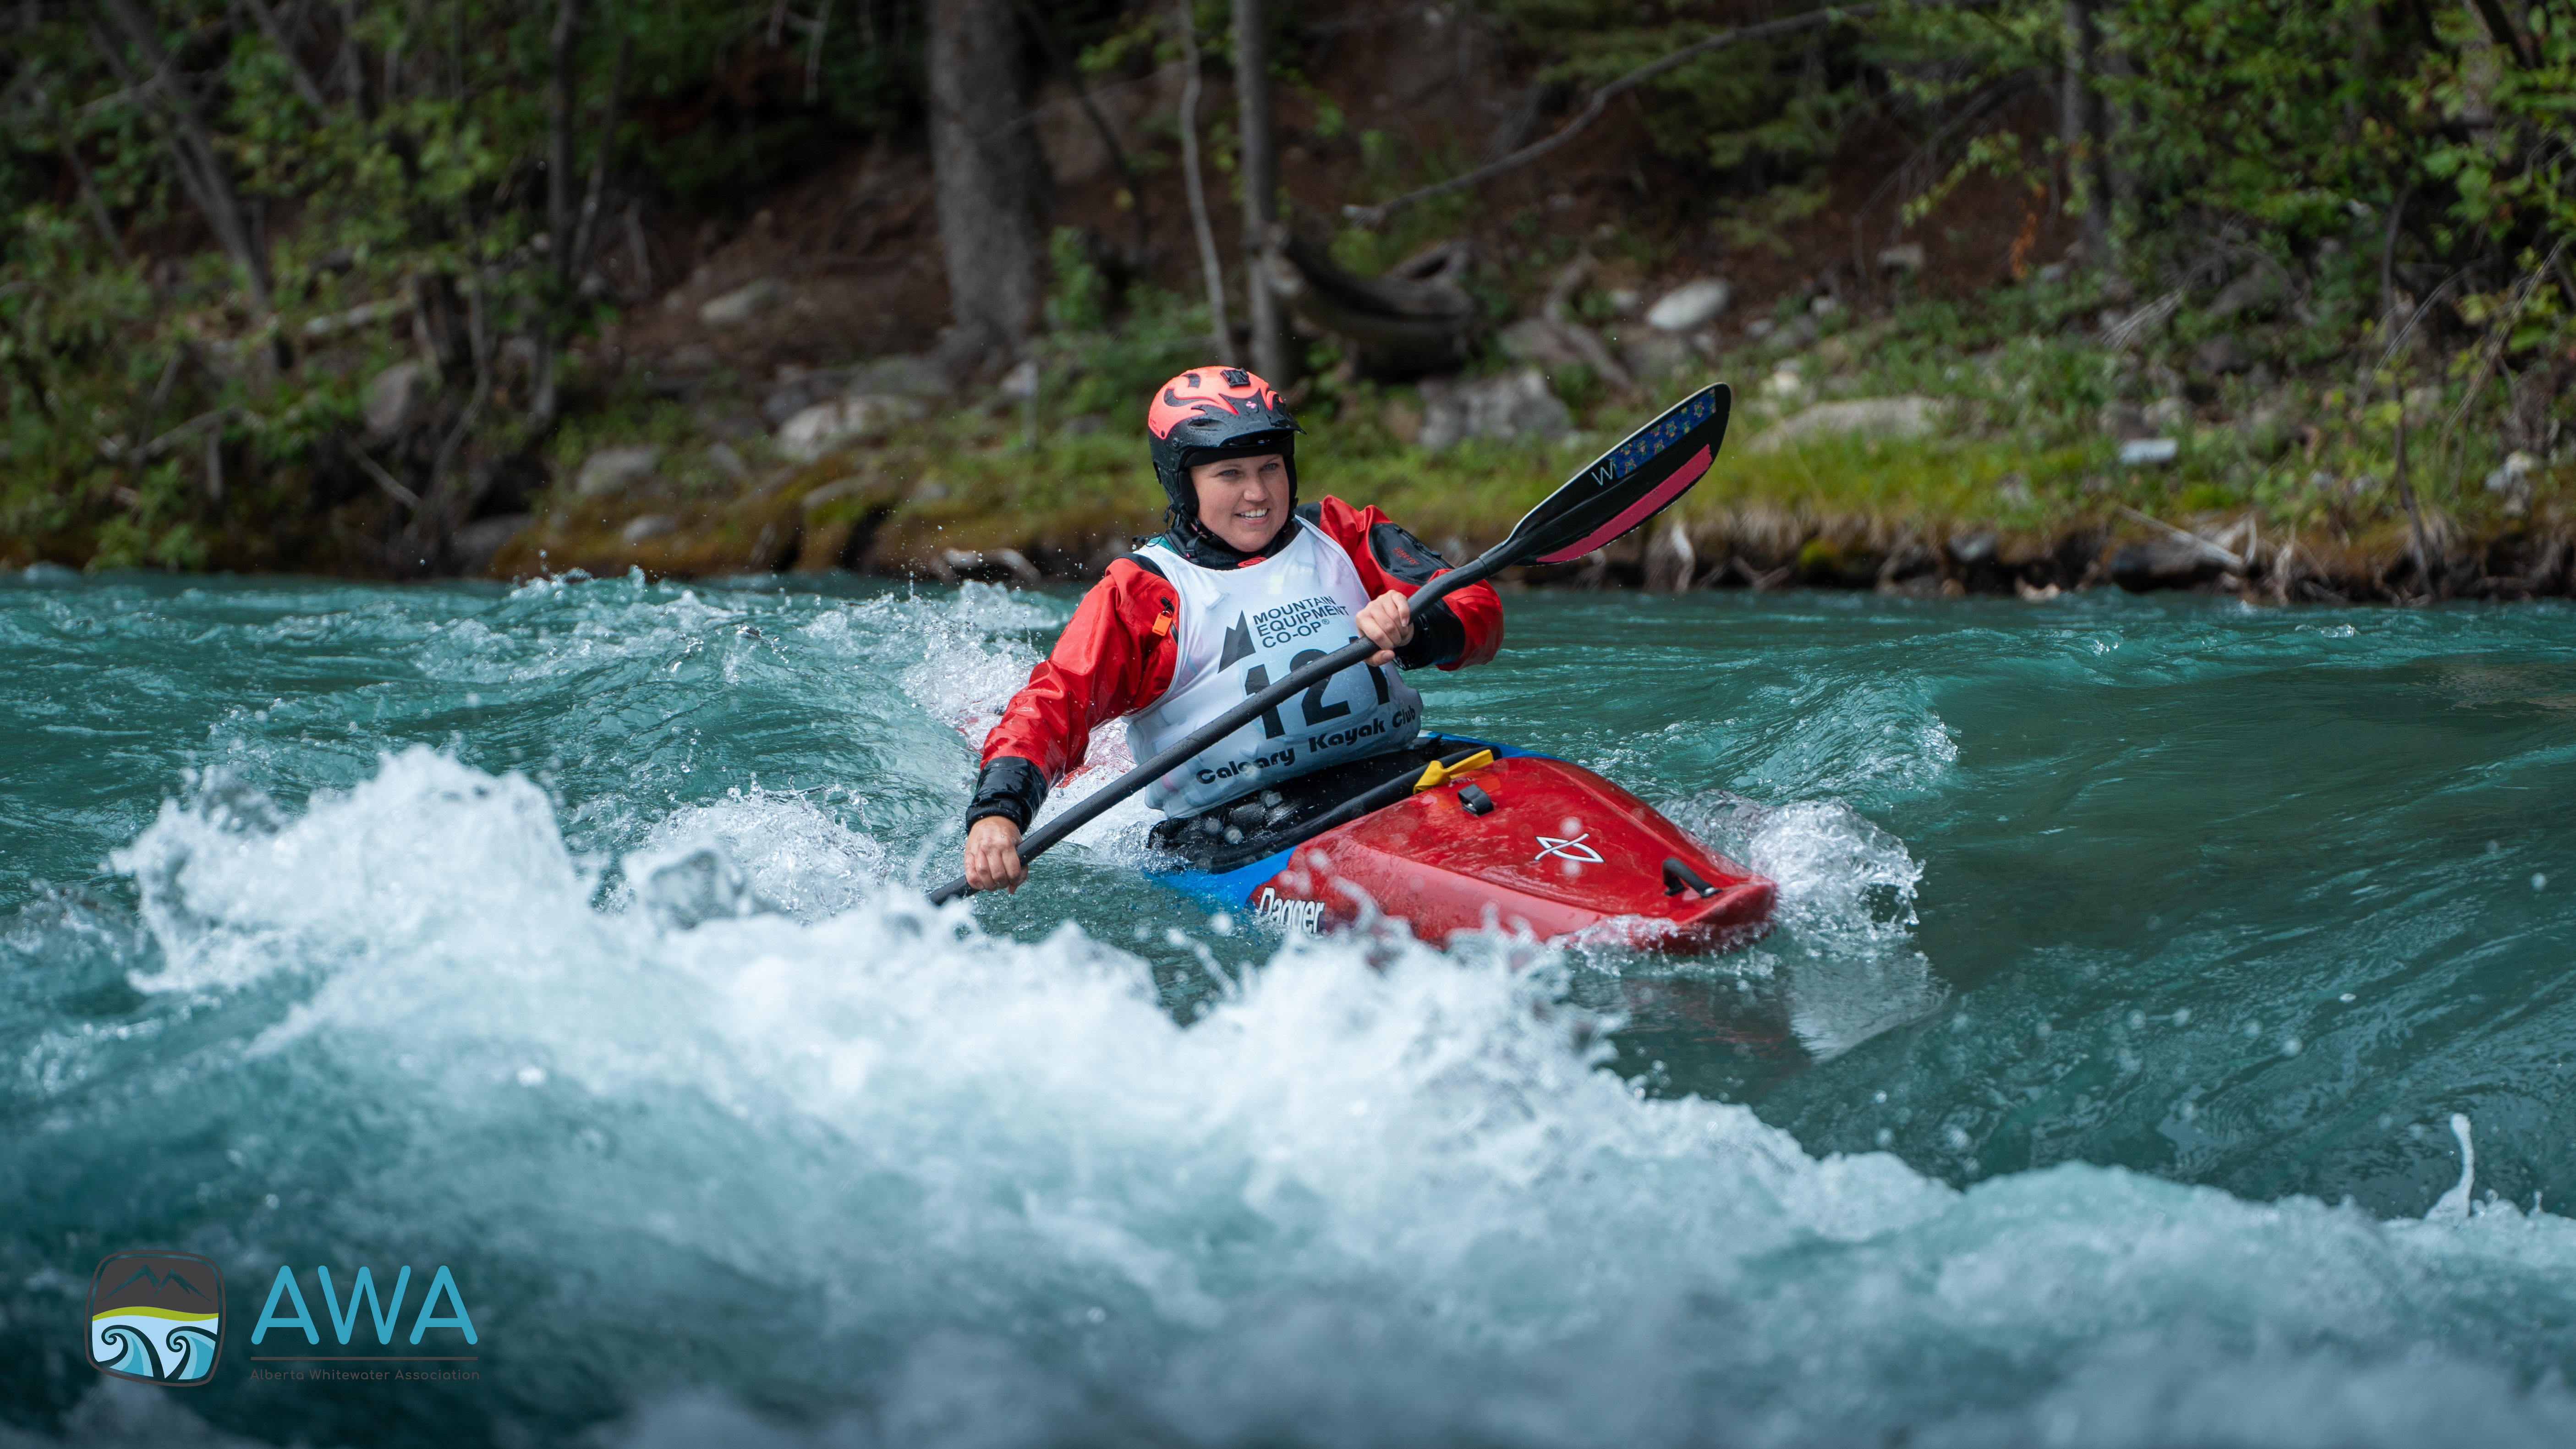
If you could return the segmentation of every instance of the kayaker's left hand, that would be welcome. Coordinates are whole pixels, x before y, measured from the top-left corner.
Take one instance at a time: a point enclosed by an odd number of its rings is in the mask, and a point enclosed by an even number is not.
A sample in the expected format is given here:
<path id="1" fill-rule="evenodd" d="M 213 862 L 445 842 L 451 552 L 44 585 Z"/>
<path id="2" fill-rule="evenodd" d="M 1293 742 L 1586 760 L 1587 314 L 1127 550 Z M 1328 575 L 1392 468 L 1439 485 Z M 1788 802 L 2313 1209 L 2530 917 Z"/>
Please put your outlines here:
<path id="1" fill-rule="evenodd" d="M 1406 595 L 1390 590 L 1369 602 L 1356 617 L 1355 625 L 1361 635 L 1380 646 L 1379 651 L 1366 662 L 1371 665 L 1381 665 L 1393 661 L 1395 649 L 1409 643 L 1413 637 L 1414 627 Z"/>

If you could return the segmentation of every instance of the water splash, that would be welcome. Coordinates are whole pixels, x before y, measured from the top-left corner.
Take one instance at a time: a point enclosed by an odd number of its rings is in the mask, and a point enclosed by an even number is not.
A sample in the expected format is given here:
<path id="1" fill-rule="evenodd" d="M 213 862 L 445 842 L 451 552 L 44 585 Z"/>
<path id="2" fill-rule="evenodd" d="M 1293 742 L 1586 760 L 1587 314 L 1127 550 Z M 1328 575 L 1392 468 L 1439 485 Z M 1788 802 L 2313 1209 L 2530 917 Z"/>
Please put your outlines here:
<path id="1" fill-rule="evenodd" d="M 1061 622 L 994 585 L 965 584 L 951 610 L 932 615 L 922 660 L 903 672 L 903 689 L 924 709 L 956 730 L 971 750 L 979 750 L 1013 695 L 1025 682 L 1041 651 L 1019 639 L 996 639 L 994 634 Z M 1084 763 L 1052 791 L 1032 825 L 1049 821 L 1134 767 L 1125 721 L 1113 719 L 1094 730 Z M 1146 831 L 1156 817 L 1138 796 L 1121 803 L 1069 835 L 1067 843 L 1098 853 L 1105 864 L 1137 864 L 1146 857 Z"/>
<path id="2" fill-rule="evenodd" d="M 216 770 L 188 802 L 165 801 L 155 826 L 110 859 L 115 869 L 135 877 L 143 917 L 168 964 L 136 985 L 155 991 L 240 987 L 273 972 L 381 956 L 419 942 L 479 953 L 507 943 L 513 919 L 556 918 L 584 901 L 591 883 L 563 846 L 547 796 L 521 776 L 495 778 L 462 767 L 423 746 L 383 758 L 377 778 L 349 792 L 318 791 L 304 816 L 287 827 L 269 798 Z M 354 875 L 364 889 L 316 889 L 316 881 L 347 881 Z M 470 887 L 457 880 L 458 863 L 470 863 Z"/>
<path id="3" fill-rule="evenodd" d="M 675 921 L 691 925 L 717 916 L 776 911 L 809 923 L 858 907 L 887 879 L 890 870 L 886 849 L 871 835 L 843 824 L 806 795 L 769 792 L 756 787 L 746 791 L 736 787 L 723 801 L 678 809 L 651 828 L 643 843 L 620 863 L 626 886 Z"/>
<path id="4" fill-rule="evenodd" d="M 997 1443 L 1050 1441 L 1055 1421 L 1011 1417 L 1004 1404 L 1060 1401 L 1189 1441 L 1240 1442 L 1342 1424 L 1366 1442 L 1466 1435 L 1507 1405 L 1510 1442 L 1573 1442 L 1615 1422 L 1633 1442 L 1846 1442 L 1910 1424 L 1967 1441 L 1995 1426 L 2087 1422 L 2260 1350 L 2285 1369 L 2191 1401 L 2240 1425 L 2288 1407 L 2286 1384 L 2338 1395 L 2391 1373 L 2420 1394 L 2487 1394 L 2494 1362 L 2555 1363 L 2539 1321 L 2567 1307 L 2576 1225 L 2505 1210 L 2449 1232 L 2296 1201 L 2262 1207 L 2113 1170 L 2067 1167 L 1955 1191 L 1882 1154 L 1816 1160 L 1740 1106 L 1642 1098 L 1606 1071 L 1600 1019 L 1564 1003 L 1561 962 L 1523 970 L 1499 940 L 1440 954 L 1398 937 L 1292 940 L 1186 1028 L 1159 1009 L 1145 964 L 1069 925 L 1034 943 L 985 936 L 967 910 L 859 879 L 835 911 L 711 914 L 679 932 L 594 904 L 535 789 L 421 750 L 385 759 L 375 780 L 288 817 L 199 800 L 170 808 L 128 851 L 167 970 L 137 978 L 158 1021 L 192 1009 L 214 1024 L 142 1069 L 172 1083 L 226 1073 L 240 1088 L 173 1115 L 73 1069 L 53 1107 L 142 1164 L 211 1138 L 239 1156 L 212 1167 L 200 1223 L 236 1255 L 452 1253 L 520 1386 L 458 1412 L 529 1413 L 569 1375 L 622 1385 L 625 1438 L 647 1444 L 746 1416 L 728 1380 L 688 1403 L 665 1401 L 663 1377 L 605 1349 L 637 1294 L 690 1306 L 656 1332 L 656 1363 L 717 1364 L 748 1347 L 767 1373 L 856 1395 L 829 1443 L 949 1406 Z M 631 879 L 681 844 L 749 880 L 764 870 L 729 855 L 778 820 L 820 832 L 800 801 L 716 805 L 617 867 Z M 1784 860 L 1867 860 L 1877 879 L 1912 881 L 1875 837 L 1820 809 L 1756 826 Z M 287 1145 L 353 1107 L 380 1129 L 322 1160 Z M 2530 1425 L 2576 1424 L 2576 1402 L 2554 1389 L 2521 1401 Z M 280 982 L 296 982 L 285 1018 L 221 1006 Z M 2409 1358 L 2429 1317 L 2467 1360 Z M 630 1290 L 566 1304 L 548 1287 L 569 1276 Z M 63 1146 L 36 1143 L 26 1170 L 56 1171 Z M 433 1100 L 435 1118 L 382 1114 Z"/>
<path id="5" fill-rule="evenodd" d="M 2562 893 L 2529 889 L 2557 852 L 2558 712 L 2517 698 L 2408 723 L 2492 773 L 2421 793 L 2475 820 L 2464 852 L 2440 815 L 2388 813 L 2422 738 L 2345 740 L 2369 830 L 2279 787 L 2323 751 L 2244 735 L 2206 749 L 2231 800 L 2273 803 L 2162 865 L 2125 835 L 2174 791 L 2116 789 L 2123 768 L 2236 717 L 2353 718 L 2286 625 L 2090 601 L 2122 616 L 2123 647 L 2077 667 L 2042 650 L 1941 693 L 1960 658 L 1855 603 L 1837 620 L 1791 609 L 1774 637 L 1666 629 L 1654 645 L 1795 656 L 1821 684 L 1711 711 L 1707 673 L 1652 680 L 1585 713 L 1621 749 L 1683 716 L 1749 721 L 1622 768 L 1688 798 L 1744 761 L 1781 763 L 1754 806 L 1692 824 L 1792 884 L 1766 957 L 1702 963 L 1652 986 L 1711 998 L 1779 984 L 1801 1037 L 1836 1057 L 1752 1111 L 1632 1085 L 1631 1029 L 1571 1002 L 1582 962 L 1481 941 L 1444 955 L 1388 938 L 1251 941 L 1077 858 L 1036 897 L 932 911 L 882 866 L 952 836 L 968 751 L 959 730 L 892 686 L 965 595 L 796 598 L 606 581 L 500 596 L 294 585 L 181 600 L 157 580 L 45 591 L 65 616 L 0 609 L 1 686 L 50 793 L 12 783 L 16 914 L 1 929 L 4 1353 L 44 1364 L 101 1238 L 194 1247 L 255 1280 L 283 1262 L 452 1259 L 493 1345 L 487 1383 L 407 1398 L 385 1441 L 906 1442 L 1941 1444 L 2556 1444 L 2575 1437 L 2576 1228 L 2493 1198 L 2407 1119 L 2479 1100 L 2487 1183 L 2543 1185 L 2550 1083 L 2496 1071 L 2563 1048 Z M 2052 1132 L 2051 1150 L 2192 1173 L 2100 1126 L 2107 1111 L 2163 1121 L 2181 1099 L 2209 1141 L 2284 1142 L 2373 1162 L 2376 1213 L 2277 1191 L 2226 1192 L 2078 1162 L 1946 1187 L 1943 1153 L 1816 1155 L 1904 1108 L 1929 1142 L 1959 1103 Z M 102 1385 L 5 1442 L 352 1438 L 324 1401 L 221 1382 L 191 1399 Z M 1453 724 L 1564 751 L 1563 708 L 1503 670 L 1431 681 Z M 1515 603 L 1516 641 L 1559 628 L 1598 674 L 1602 618 L 1655 609 L 1759 626 L 1771 602 Z M 1957 1018 L 1849 1045 L 1928 949 L 1963 998 Z M 2371 635 L 2366 663 L 2503 635 L 2505 611 L 2424 612 Z M 1226 976 L 1184 1025 L 1155 969 L 1221 951 Z M 2064 747 L 1996 767 L 2053 701 L 2071 701 Z M 2418 1104 L 2351 1112 L 2348 1086 L 2402 1075 Z M 958 638 L 995 657 L 1043 640 L 1007 618 Z M 2405 916 L 2406 930 L 2357 931 L 2352 900 Z M 218 763 L 154 818 L 158 783 Z M 2018 790 L 2009 828 L 1963 802 Z M 1835 698 L 1885 715 L 1855 732 L 1832 717 Z M 2269 896 L 2212 867 L 2280 871 Z M 2111 738 L 2152 705 L 2151 747 Z M 679 866 L 660 910 L 631 892 Z M 1934 720 L 1965 759 L 1904 733 Z M 188 641 L 227 628 L 219 670 Z M 2457 1176 L 2460 1211 L 2417 1216 Z"/>
<path id="6" fill-rule="evenodd" d="M 1712 792 L 1658 807 L 1677 823 L 1779 885 L 1776 933 L 1732 968 L 1777 971 L 1786 979 L 1791 1030 L 1813 1058 L 1829 1059 L 1888 1029 L 1936 1010 L 1945 994 L 1912 936 L 1918 921 L 1914 897 L 1923 873 L 1900 840 L 1839 801 L 1803 801 L 1770 807 L 1731 792 Z"/>
<path id="7" fill-rule="evenodd" d="M 2426 1214 L 2427 1221 L 2465 1220 L 2473 1210 L 2472 1198 L 2475 1176 L 2475 1157 L 2470 1120 L 2466 1114 L 2452 1113 L 2448 1125 L 2460 1148 L 2461 1170 L 2457 1183 L 2444 1194 Z"/>
<path id="8" fill-rule="evenodd" d="M 1060 627 L 1064 619 L 996 586 L 969 583 L 944 607 L 918 606 L 909 610 L 922 641 L 922 659 L 902 672 L 900 682 L 905 695 L 971 742 L 978 745 L 998 720 L 1011 695 L 1027 681 L 1029 670 L 1044 654 L 1025 634 L 1040 627 Z"/>

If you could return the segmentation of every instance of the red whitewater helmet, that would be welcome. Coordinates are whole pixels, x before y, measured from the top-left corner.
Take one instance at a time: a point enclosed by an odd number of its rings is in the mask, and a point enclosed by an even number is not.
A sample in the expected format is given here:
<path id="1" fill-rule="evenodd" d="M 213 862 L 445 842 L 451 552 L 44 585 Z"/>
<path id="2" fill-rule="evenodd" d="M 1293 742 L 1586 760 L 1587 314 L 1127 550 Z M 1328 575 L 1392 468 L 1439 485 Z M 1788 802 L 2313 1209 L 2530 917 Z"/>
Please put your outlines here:
<path id="1" fill-rule="evenodd" d="M 1190 370 L 1165 383 L 1148 409 L 1148 427 L 1153 465 L 1174 509 L 1189 518 L 1196 518 L 1196 498 L 1189 471 L 1192 466 L 1221 458 L 1273 453 L 1280 454 L 1287 467 L 1292 501 L 1296 479 L 1293 438 L 1301 430 L 1277 391 L 1261 378 L 1242 368 L 1210 366 Z"/>

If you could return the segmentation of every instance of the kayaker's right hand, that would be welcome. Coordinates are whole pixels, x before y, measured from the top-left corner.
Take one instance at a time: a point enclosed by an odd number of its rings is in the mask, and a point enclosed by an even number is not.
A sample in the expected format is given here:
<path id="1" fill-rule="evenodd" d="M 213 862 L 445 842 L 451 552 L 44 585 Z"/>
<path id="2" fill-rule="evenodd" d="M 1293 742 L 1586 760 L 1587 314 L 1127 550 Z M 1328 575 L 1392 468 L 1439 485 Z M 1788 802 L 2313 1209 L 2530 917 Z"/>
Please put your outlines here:
<path id="1" fill-rule="evenodd" d="M 992 814 L 978 819 L 970 828 L 963 854 L 964 873 L 969 885 L 978 891 L 1004 890 L 1014 892 L 1026 880 L 1026 868 L 1018 853 L 1022 832 L 1010 819 Z"/>
<path id="2" fill-rule="evenodd" d="M 1371 666 L 1383 665 L 1395 659 L 1395 650 L 1411 642 L 1414 626 L 1406 595 L 1390 589 L 1369 602 L 1355 618 L 1354 623 L 1358 632 L 1379 646 L 1379 651 L 1365 662 Z"/>

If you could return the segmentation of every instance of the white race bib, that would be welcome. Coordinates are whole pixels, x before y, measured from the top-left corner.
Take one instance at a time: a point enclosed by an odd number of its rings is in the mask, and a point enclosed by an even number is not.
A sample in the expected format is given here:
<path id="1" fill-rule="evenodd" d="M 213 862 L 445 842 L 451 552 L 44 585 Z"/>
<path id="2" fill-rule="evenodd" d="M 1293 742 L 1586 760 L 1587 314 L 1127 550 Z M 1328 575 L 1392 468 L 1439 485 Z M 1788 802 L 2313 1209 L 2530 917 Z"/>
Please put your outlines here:
<path id="1" fill-rule="evenodd" d="M 1143 547 L 1180 596 L 1173 683 L 1155 705 L 1129 721 L 1129 739 L 1138 759 L 1150 757 L 1301 667 L 1359 638 L 1352 620 L 1370 599 L 1348 554 L 1321 530 L 1301 523 L 1296 536 L 1275 555 L 1240 569 L 1201 568 L 1156 541 Z M 1420 698 L 1393 665 L 1349 667 L 1279 704 L 1146 787 L 1146 803 L 1170 815 L 1192 814 L 1318 767 L 1409 745 L 1419 731 Z"/>

